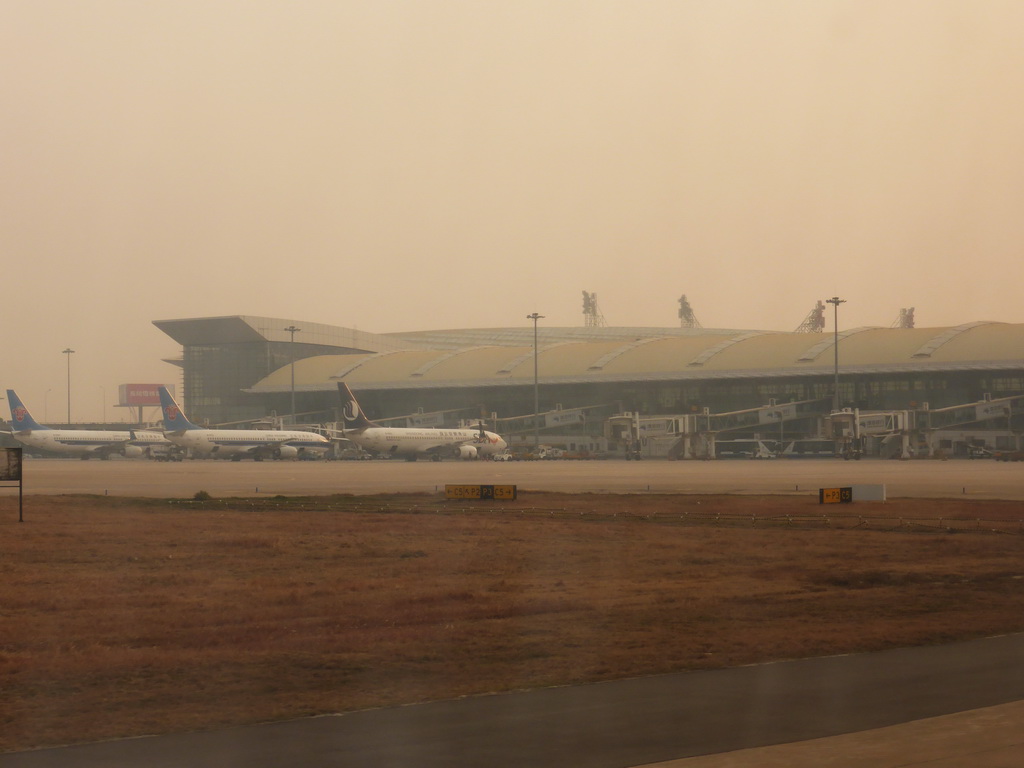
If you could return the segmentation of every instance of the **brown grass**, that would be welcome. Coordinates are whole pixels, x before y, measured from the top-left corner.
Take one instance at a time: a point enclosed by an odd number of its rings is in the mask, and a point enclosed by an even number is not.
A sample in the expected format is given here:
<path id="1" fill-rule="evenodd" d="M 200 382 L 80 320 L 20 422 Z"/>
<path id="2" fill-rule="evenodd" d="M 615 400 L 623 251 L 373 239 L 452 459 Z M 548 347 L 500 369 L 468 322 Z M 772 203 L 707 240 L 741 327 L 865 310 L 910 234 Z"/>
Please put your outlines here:
<path id="1" fill-rule="evenodd" d="M 1024 538 L 1019 527 L 1021 503 L 900 500 L 856 509 L 877 522 L 821 520 L 822 507 L 804 497 L 705 497 L 527 494 L 516 502 L 449 503 L 433 496 L 250 500 L 172 501 L 80 497 L 30 498 L 22 525 L 10 498 L 0 506 L 0 749 L 8 750 L 150 733 L 199 729 L 495 691 L 947 641 L 1024 629 Z M 992 526 L 901 526 L 901 520 L 1003 520 L 1003 534 L 986 533 Z"/>

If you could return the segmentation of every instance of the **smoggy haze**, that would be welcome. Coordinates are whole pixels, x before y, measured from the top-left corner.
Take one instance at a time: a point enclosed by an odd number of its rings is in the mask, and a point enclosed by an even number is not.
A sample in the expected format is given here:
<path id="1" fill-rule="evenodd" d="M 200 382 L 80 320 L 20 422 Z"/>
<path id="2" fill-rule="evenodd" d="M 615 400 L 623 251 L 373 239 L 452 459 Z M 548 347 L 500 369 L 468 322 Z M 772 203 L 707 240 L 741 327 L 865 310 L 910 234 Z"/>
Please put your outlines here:
<path id="1" fill-rule="evenodd" d="M 426 2 L 194 2 L 0 0 L 6 31 L 0 57 L 0 243 L 4 254 L 3 387 L 15 387 L 37 415 L 61 420 L 66 410 L 65 347 L 72 347 L 73 419 L 113 417 L 118 382 L 180 380 L 177 370 L 159 360 L 180 350 L 150 323 L 153 319 L 232 314 L 266 315 L 380 331 L 521 325 L 536 310 L 552 325 L 582 325 L 580 291 L 593 291 L 609 325 L 677 326 L 676 299 L 685 292 L 704 326 L 793 330 L 818 299 L 841 295 L 840 326 L 891 325 L 902 307 L 916 306 L 917 326 L 941 326 L 976 320 L 1024 321 L 1021 299 L 1024 185 L 1024 5 L 1014 0 L 785 0 Z"/>

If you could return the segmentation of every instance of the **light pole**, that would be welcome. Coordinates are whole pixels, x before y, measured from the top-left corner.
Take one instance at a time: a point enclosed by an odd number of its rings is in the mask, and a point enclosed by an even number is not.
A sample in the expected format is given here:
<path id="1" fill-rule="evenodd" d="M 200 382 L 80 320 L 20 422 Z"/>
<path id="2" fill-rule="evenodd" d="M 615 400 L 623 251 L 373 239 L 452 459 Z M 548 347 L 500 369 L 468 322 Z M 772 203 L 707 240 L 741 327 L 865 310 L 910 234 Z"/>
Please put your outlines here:
<path id="1" fill-rule="evenodd" d="M 75 353 L 75 351 L 69 347 L 61 352 L 67 356 L 67 424 L 70 429 L 71 423 L 71 387 L 70 366 L 71 354 Z"/>
<path id="2" fill-rule="evenodd" d="M 283 330 L 291 334 L 290 345 L 291 367 L 291 416 L 292 426 L 296 423 L 295 414 L 296 416 L 295 395 L 295 371 L 294 336 L 296 332 L 302 331 L 293 324 Z"/>
<path id="3" fill-rule="evenodd" d="M 826 299 L 826 303 L 834 305 L 834 382 L 833 408 L 833 412 L 839 411 L 839 365 L 838 342 L 838 305 L 846 302 L 835 295 L 833 298 Z"/>
<path id="4" fill-rule="evenodd" d="M 1007 426 L 1010 442 L 1010 447 L 1012 451 L 1017 451 L 1018 447 L 1017 442 L 1012 430 L 1012 408 L 1008 405 L 1004 410 L 1004 412 L 1007 417 Z"/>
<path id="5" fill-rule="evenodd" d="M 545 317 L 535 312 L 527 316 L 527 319 L 533 320 L 534 326 L 534 456 L 539 452 L 539 389 L 538 366 L 538 321 Z"/>

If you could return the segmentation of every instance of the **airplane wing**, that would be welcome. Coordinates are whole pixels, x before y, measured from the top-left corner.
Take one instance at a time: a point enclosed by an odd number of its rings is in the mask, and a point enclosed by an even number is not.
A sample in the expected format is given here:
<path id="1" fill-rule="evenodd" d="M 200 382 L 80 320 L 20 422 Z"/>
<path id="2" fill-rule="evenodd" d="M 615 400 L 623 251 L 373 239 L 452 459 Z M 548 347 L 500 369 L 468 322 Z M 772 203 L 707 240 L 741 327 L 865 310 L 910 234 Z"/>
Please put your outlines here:
<path id="1" fill-rule="evenodd" d="M 130 444 L 130 439 L 126 439 L 97 446 L 89 451 L 89 455 L 98 457 L 102 459 L 107 459 L 112 455 L 122 455 L 126 446 Z"/>
<path id="2" fill-rule="evenodd" d="M 255 458 L 296 458 L 302 452 L 301 448 L 291 445 L 298 439 L 293 437 L 287 437 L 253 446 L 245 451 L 246 454 Z"/>
<path id="3" fill-rule="evenodd" d="M 482 423 L 478 423 L 475 427 L 477 433 L 472 437 L 455 441 L 445 441 L 426 449 L 421 449 L 422 453 L 433 458 L 445 456 L 466 459 L 478 458 L 480 448 L 487 446 L 488 440 Z"/>
<path id="4" fill-rule="evenodd" d="M 420 451 L 427 456 L 438 459 L 445 457 L 468 459 L 476 458 L 478 454 L 478 445 L 475 439 L 469 439 L 457 442 L 445 442 Z"/>
<path id="5" fill-rule="evenodd" d="M 439 455 L 440 456 L 447 456 L 456 455 L 461 444 L 455 443 L 447 442 L 433 445 L 427 448 L 420 449 L 420 453 L 429 456 Z"/>
<path id="6" fill-rule="evenodd" d="M 271 453 L 275 450 L 283 446 L 287 446 L 291 441 L 291 438 L 283 438 L 278 440 L 274 440 L 249 447 L 245 452 L 253 455 Z"/>

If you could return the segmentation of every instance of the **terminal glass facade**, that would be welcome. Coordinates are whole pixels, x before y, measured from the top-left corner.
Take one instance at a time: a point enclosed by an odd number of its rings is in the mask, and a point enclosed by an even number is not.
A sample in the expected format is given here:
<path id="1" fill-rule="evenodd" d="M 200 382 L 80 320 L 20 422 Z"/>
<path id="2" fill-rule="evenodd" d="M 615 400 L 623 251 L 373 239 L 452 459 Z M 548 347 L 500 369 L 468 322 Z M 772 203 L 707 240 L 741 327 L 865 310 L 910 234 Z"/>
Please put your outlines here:
<path id="1" fill-rule="evenodd" d="M 296 342 L 293 349 L 290 342 L 254 341 L 248 342 L 190 345 L 183 347 L 184 410 L 196 423 L 223 424 L 256 420 L 266 417 L 270 411 L 265 397 L 250 394 L 243 391 L 274 371 L 291 363 L 293 351 L 296 360 L 317 355 L 338 353 L 336 348 Z"/>

